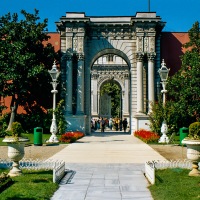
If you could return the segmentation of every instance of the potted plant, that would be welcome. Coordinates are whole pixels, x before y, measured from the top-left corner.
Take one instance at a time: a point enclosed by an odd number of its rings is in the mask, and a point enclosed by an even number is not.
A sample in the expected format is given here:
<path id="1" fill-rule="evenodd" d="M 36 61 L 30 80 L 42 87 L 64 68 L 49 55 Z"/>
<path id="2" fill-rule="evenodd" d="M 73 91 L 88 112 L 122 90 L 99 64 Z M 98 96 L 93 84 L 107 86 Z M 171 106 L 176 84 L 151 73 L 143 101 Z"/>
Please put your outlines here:
<path id="1" fill-rule="evenodd" d="M 189 132 L 188 137 L 185 138 L 182 142 L 182 143 L 187 145 L 187 158 L 193 162 L 193 168 L 191 172 L 190 170 L 189 176 L 200 176 L 200 171 L 198 169 L 198 164 L 200 161 L 200 122 L 195 122 L 191 124 L 190 124 L 189 128 Z"/>
<path id="2" fill-rule="evenodd" d="M 8 156 L 13 162 L 12 168 L 9 173 L 10 176 L 18 176 L 22 174 L 22 172 L 20 168 L 19 167 L 19 162 L 24 156 L 24 149 L 25 143 L 29 141 L 29 139 L 21 137 L 21 134 L 24 132 L 20 122 L 13 122 L 12 125 L 11 130 L 6 132 L 8 134 L 3 140 L 3 142 L 6 142 L 8 146 Z"/>

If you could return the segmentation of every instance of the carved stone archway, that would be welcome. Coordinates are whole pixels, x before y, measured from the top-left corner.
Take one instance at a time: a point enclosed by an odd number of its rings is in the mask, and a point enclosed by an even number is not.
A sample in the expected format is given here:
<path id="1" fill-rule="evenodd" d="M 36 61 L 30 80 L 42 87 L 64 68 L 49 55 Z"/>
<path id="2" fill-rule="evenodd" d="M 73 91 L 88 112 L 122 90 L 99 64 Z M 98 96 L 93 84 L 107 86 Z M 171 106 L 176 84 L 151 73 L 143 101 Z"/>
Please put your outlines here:
<path id="1" fill-rule="evenodd" d="M 113 81 L 117 82 L 121 89 L 121 94 L 120 101 L 122 105 L 120 107 L 120 112 L 122 112 L 120 117 L 129 119 L 130 89 L 130 71 L 129 67 L 123 58 L 122 58 L 117 55 L 113 54 L 112 55 L 113 51 L 107 51 L 108 54 L 102 56 L 97 59 L 93 65 L 91 69 L 91 115 L 93 118 L 104 117 L 110 118 L 111 114 L 107 116 L 106 115 L 102 116 L 101 109 L 101 104 L 100 91 L 101 87 L 104 83 L 105 82 Z"/>
<path id="2" fill-rule="evenodd" d="M 91 93 L 98 92 L 98 85 L 106 79 L 114 77 L 121 85 L 123 92 L 125 92 L 125 85 L 129 85 L 128 92 L 123 99 L 127 101 L 128 109 L 127 113 L 130 119 L 130 132 L 132 133 L 136 130 L 143 128 L 148 129 L 148 117 L 147 113 L 151 111 L 149 104 L 156 99 L 156 86 L 159 81 L 159 76 L 157 72 L 160 67 L 161 60 L 160 55 L 160 34 L 165 24 L 157 14 L 149 11 L 148 13 L 136 13 L 136 16 L 104 17 L 91 17 L 85 16 L 85 13 L 67 13 L 66 16 L 60 18 L 60 21 L 56 23 L 59 31 L 60 31 L 62 59 L 61 66 L 62 84 L 62 96 L 65 100 L 65 107 L 66 119 L 68 122 L 68 130 L 80 130 L 90 134 L 91 116 L 91 104 L 94 102 L 91 97 Z M 100 56 L 113 54 L 123 58 L 127 67 L 119 69 L 120 73 L 113 72 L 110 66 L 101 70 L 103 74 L 98 73 L 98 70 L 95 71 L 95 67 L 98 67 L 95 62 Z M 94 84 L 95 80 L 98 83 Z M 124 82 L 129 82 L 124 85 Z M 91 88 L 95 85 L 96 88 Z"/>

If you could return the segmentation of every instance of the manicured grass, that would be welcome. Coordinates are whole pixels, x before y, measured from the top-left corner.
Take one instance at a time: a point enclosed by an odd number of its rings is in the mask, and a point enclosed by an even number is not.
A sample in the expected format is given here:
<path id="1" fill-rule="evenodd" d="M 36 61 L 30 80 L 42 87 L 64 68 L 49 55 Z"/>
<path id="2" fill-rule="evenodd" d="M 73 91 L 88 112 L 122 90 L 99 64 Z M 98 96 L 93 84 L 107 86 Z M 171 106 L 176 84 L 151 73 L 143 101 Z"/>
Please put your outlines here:
<path id="1" fill-rule="evenodd" d="M 188 176 L 188 174 L 190 170 L 177 168 L 173 169 L 156 170 L 156 184 L 149 187 L 154 200 L 195 200 L 200 199 L 200 177 L 192 177 Z"/>
<path id="2" fill-rule="evenodd" d="M 31 141 L 28 142 L 28 144 L 34 144 L 34 134 L 32 133 L 30 134 L 22 134 L 22 137 L 26 137 L 27 138 Z M 50 138 L 51 134 L 42 134 L 42 143 L 44 144 L 46 140 L 48 140 Z M 7 143 L 2 142 L 2 141 L 4 138 L 5 137 L 1 138 L 0 139 L 0 146 L 7 146 Z M 60 138 L 60 135 L 57 135 L 58 139 Z"/>
<path id="3" fill-rule="evenodd" d="M 27 170 L 23 170 L 23 175 L 21 176 L 16 177 L 12 177 L 14 183 L 12 184 L 0 194 L 0 198 L 1 200 L 16 199 L 28 199 L 41 200 L 45 200 L 50 199 L 53 194 L 58 188 L 58 184 L 52 182 L 52 179 L 53 175 L 51 170 L 47 171 L 41 171 L 43 170 L 38 171 L 30 170 L 32 171 Z M 0 169 L 0 173 L 5 170 Z"/>

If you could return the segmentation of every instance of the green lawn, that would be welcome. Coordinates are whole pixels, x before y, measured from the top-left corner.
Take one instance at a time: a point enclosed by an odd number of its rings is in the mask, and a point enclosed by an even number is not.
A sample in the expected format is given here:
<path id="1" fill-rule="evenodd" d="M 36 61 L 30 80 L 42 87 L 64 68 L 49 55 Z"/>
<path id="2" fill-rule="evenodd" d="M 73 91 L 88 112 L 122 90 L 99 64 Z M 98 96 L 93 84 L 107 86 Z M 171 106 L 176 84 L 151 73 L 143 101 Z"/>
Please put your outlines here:
<path id="1" fill-rule="evenodd" d="M 16 199 L 24 199 L 45 200 L 49 199 L 58 188 L 58 184 L 52 182 L 52 179 L 53 175 L 51 170 L 47 171 L 41 171 L 43 170 L 37 171 L 31 170 L 23 170 L 23 174 L 22 176 L 14 177 L 12 178 L 14 182 L 7 188 L 0 193 L 0 198 L 1 200 Z M 5 170 L 0 169 L 0 173 Z"/>
<path id="2" fill-rule="evenodd" d="M 154 200 L 199 200 L 200 198 L 200 177 L 192 177 L 188 176 L 188 174 L 190 170 L 184 169 L 177 168 L 173 169 L 156 170 L 156 181 L 155 185 L 150 186 L 149 188 L 152 194 Z"/>
<path id="3" fill-rule="evenodd" d="M 28 144 L 34 144 L 34 134 L 32 133 L 28 134 L 22 134 L 22 137 L 25 137 L 29 139 L 30 141 L 29 140 Z M 50 138 L 51 134 L 42 134 L 42 143 L 44 144 L 46 140 L 48 140 Z M 0 146 L 7 146 L 7 143 L 2 142 L 2 141 L 4 138 L 5 137 L 1 138 L 0 139 Z M 57 135 L 58 139 L 60 138 L 60 135 Z"/>

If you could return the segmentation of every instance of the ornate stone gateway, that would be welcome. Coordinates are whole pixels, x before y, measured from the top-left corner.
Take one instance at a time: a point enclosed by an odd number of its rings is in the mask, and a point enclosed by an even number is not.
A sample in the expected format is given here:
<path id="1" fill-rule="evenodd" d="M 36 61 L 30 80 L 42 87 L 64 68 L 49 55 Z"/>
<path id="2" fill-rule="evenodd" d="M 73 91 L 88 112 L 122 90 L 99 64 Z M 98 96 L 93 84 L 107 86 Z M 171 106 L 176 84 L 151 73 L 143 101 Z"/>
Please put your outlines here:
<path id="1" fill-rule="evenodd" d="M 63 90 L 62 95 L 65 100 L 65 107 L 66 119 L 68 122 L 68 130 L 79 130 L 85 132 L 86 134 L 90 132 L 91 121 L 91 117 L 95 116 L 99 116 L 102 111 L 100 108 L 100 89 L 103 83 L 112 79 L 120 85 L 121 89 L 122 117 L 128 118 L 131 133 L 141 128 L 148 129 L 148 118 L 147 113 L 151 111 L 149 104 L 155 100 L 157 88 L 156 87 L 159 80 L 159 76 L 157 72 L 160 67 L 160 34 L 165 24 L 156 13 L 137 13 L 136 16 L 128 17 L 88 17 L 83 13 L 67 13 L 66 16 L 60 18 L 60 21 L 56 23 L 61 36 L 61 50 L 63 55 L 61 65 L 62 82 Z"/>
<path id="2" fill-rule="evenodd" d="M 110 117 L 129 118 L 129 107 L 130 79 L 130 75 L 129 68 L 125 61 L 120 57 L 116 55 L 112 54 L 107 54 L 97 59 L 92 67 L 91 72 L 91 101 L 92 99 L 91 115 L 93 118 L 104 117 L 109 119 Z M 104 99 L 107 97 L 100 95 L 100 91 L 102 86 L 105 82 L 109 82 L 109 81 L 118 83 L 118 84 L 121 89 L 121 95 L 120 100 L 119 98 L 120 104 L 118 114 L 117 116 L 112 116 L 111 113 L 111 101 L 109 105 Z M 107 113 L 104 112 L 104 111 L 106 107 Z M 110 96 L 106 98 L 111 98 L 111 96 Z"/>

